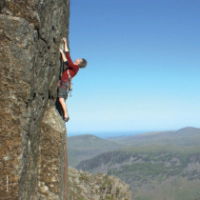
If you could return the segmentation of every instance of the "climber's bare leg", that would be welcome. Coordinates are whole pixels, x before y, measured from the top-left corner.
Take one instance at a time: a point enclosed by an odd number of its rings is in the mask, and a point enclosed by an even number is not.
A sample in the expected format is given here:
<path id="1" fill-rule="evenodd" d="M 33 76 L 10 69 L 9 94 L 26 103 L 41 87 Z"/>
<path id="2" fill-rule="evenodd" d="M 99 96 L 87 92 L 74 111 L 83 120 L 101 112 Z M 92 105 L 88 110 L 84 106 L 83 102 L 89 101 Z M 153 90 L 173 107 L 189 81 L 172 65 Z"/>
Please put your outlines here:
<path id="1" fill-rule="evenodd" d="M 65 98 L 59 97 L 59 101 L 62 107 L 64 114 L 64 118 L 68 118 L 69 117 L 68 114 L 67 110 L 67 106 L 64 99 Z"/>

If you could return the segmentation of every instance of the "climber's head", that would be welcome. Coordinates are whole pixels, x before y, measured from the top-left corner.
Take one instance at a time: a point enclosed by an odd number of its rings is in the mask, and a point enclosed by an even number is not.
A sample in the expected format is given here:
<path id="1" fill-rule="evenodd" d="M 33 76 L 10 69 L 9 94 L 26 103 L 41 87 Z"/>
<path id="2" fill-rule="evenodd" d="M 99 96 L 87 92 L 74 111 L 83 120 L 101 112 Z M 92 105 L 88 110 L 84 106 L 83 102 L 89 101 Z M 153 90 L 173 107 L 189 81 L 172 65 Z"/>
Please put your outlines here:
<path id="1" fill-rule="evenodd" d="M 75 64 L 76 64 L 80 67 L 78 68 L 82 68 L 86 67 L 87 63 L 87 61 L 83 58 L 78 58 L 80 59 L 76 59 Z"/>

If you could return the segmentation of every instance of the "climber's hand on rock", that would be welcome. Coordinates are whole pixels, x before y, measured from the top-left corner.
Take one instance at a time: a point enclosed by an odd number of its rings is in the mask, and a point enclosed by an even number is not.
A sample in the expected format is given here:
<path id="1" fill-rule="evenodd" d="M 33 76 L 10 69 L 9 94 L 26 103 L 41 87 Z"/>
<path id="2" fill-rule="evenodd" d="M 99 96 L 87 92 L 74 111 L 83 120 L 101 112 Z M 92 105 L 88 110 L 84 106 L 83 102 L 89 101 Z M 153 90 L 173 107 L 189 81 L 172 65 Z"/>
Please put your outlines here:
<path id="1" fill-rule="evenodd" d="M 63 49 L 61 47 L 59 50 L 61 54 L 63 53 Z"/>
<path id="2" fill-rule="evenodd" d="M 64 44 L 64 48 L 65 52 L 69 52 L 68 43 L 66 38 L 63 38 Z"/>
<path id="3" fill-rule="evenodd" d="M 67 39 L 64 37 L 63 39 L 64 43 L 67 43 Z"/>

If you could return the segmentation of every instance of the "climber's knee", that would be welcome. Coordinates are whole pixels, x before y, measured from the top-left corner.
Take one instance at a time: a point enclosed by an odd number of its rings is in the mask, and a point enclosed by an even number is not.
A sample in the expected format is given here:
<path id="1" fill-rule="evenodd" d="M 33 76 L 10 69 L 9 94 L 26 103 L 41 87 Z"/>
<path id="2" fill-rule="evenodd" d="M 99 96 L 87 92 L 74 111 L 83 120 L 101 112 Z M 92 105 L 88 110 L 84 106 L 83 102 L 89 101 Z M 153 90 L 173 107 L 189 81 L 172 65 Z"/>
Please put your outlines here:
<path id="1" fill-rule="evenodd" d="M 60 103 L 62 100 L 64 99 L 62 97 L 58 97 Z"/>

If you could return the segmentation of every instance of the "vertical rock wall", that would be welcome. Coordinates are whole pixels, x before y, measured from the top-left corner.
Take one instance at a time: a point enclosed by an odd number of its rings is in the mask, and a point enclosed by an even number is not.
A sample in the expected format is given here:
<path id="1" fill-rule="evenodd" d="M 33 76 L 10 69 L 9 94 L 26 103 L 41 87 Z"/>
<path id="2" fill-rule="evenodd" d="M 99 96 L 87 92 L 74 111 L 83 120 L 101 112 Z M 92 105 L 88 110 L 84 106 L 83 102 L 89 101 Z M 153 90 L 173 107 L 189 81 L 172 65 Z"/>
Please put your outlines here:
<path id="1" fill-rule="evenodd" d="M 58 50 L 60 41 L 62 37 L 67 35 L 68 20 L 69 16 L 68 4 L 68 0 L 0 0 L 0 75 L 1 79 L 0 86 L 0 185 L 0 199 L 12 200 L 17 199 L 34 199 L 66 199 L 66 187 L 65 182 L 66 176 L 64 168 L 67 166 L 66 152 L 65 129 L 64 124 L 54 108 L 54 104 L 49 97 L 56 97 L 56 85 L 59 75 L 59 54 Z"/>
<path id="2" fill-rule="evenodd" d="M 67 155 L 66 157 L 67 151 L 65 135 L 64 137 L 63 133 L 65 133 L 65 129 L 63 126 L 63 122 L 60 117 L 54 106 L 49 103 L 46 108 L 44 116 L 41 122 L 41 132 L 40 139 L 38 167 L 39 167 L 38 178 L 38 189 L 40 200 L 46 199 L 50 200 L 54 200 L 67 199 L 67 190 L 66 186 L 67 180 L 67 170 L 68 172 L 67 163 Z"/>

